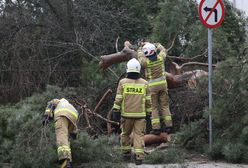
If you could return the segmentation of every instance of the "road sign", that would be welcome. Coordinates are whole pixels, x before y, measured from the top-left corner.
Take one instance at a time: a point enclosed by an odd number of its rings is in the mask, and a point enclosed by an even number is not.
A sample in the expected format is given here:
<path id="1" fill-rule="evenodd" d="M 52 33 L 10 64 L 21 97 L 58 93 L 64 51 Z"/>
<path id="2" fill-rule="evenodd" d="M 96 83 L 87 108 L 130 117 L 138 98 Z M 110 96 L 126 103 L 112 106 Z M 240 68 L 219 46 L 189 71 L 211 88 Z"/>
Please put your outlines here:
<path id="1" fill-rule="evenodd" d="M 216 28 L 220 26 L 224 19 L 224 13 L 225 13 L 224 9 L 224 5 L 222 1 L 223 0 L 201 0 L 198 11 L 199 11 L 200 19 L 202 21 L 203 25 L 207 27 L 208 28 Z"/>
<path id="2" fill-rule="evenodd" d="M 204 26 L 206 26 L 208 29 L 208 70 L 209 86 L 208 90 L 209 94 L 209 138 L 210 152 L 212 149 L 213 136 L 212 133 L 212 116 L 211 112 L 213 99 L 212 101 L 212 29 L 210 28 L 216 28 L 220 26 L 224 19 L 224 5 L 222 1 L 223 0 L 201 0 L 198 11 L 199 11 L 200 19 Z"/>

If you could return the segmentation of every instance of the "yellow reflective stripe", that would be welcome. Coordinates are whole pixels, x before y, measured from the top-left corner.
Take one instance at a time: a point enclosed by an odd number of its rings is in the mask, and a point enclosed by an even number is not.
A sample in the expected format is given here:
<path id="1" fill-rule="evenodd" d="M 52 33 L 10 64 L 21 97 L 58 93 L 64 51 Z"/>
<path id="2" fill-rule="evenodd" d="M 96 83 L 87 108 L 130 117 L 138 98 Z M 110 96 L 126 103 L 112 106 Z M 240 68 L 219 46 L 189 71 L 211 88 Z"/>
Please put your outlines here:
<path id="1" fill-rule="evenodd" d="M 131 150 L 131 146 L 121 146 L 121 149 L 124 150 Z"/>
<path id="2" fill-rule="evenodd" d="M 126 113 L 122 112 L 122 116 L 127 117 L 142 117 L 146 116 L 146 113 L 145 112 L 141 112 L 137 113 L 139 112 L 134 113 L 130 113 L 124 112 Z"/>
<path id="3" fill-rule="evenodd" d="M 66 146 L 59 146 L 58 148 L 58 152 L 62 152 L 61 151 L 63 152 L 66 151 L 71 152 L 71 151 L 70 147 L 65 145 Z"/>
<path id="4" fill-rule="evenodd" d="M 150 112 L 152 111 L 152 108 L 146 108 L 148 109 L 145 111 Z"/>
<path id="5" fill-rule="evenodd" d="M 146 96 L 145 100 L 146 99 L 147 100 L 151 100 L 151 96 Z"/>
<path id="6" fill-rule="evenodd" d="M 148 68 L 160 65 L 164 64 L 163 63 L 163 59 L 162 58 L 158 56 L 158 60 L 154 61 L 150 61 L 148 58 L 148 62 L 147 66 Z"/>
<path id="7" fill-rule="evenodd" d="M 144 85 L 137 85 L 139 86 L 135 85 L 124 85 L 124 94 L 144 94 L 145 93 L 145 89 Z"/>
<path id="8" fill-rule="evenodd" d="M 66 108 L 59 108 L 61 109 L 56 109 L 54 113 L 54 114 L 65 111 L 71 113 L 77 120 L 78 118 L 78 113 L 75 111 L 70 110 Z"/>
<path id="9" fill-rule="evenodd" d="M 167 77 L 163 76 L 158 78 L 148 80 L 148 83 L 158 82 L 161 81 L 166 80 L 166 78 Z"/>
<path id="10" fill-rule="evenodd" d="M 157 61 L 153 61 L 153 62 L 148 59 L 147 60 L 147 77 L 148 79 L 152 79 L 153 78 L 152 75 L 151 70 L 152 68 L 157 66 L 161 66 L 162 70 L 161 68 L 162 73 L 161 71 L 161 76 L 165 76 L 166 75 L 165 71 L 164 60 L 163 56 L 158 55 L 158 59 Z"/>
<path id="11" fill-rule="evenodd" d="M 163 118 L 167 121 L 171 121 L 172 119 L 172 117 L 170 116 L 166 116 Z"/>
<path id="12" fill-rule="evenodd" d="M 160 118 L 152 118 L 152 124 L 156 124 L 160 123 Z"/>
<path id="13" fill-rule="evenodd" d="M 45 113 L 46 112 L 50 112 L 52 110 L 50 109 L 46 109 Z"/>
<path id="14" fill-rule="evenodd" d="M 115 104 L 114 104 L 113 108 L 116 109 L 120 110 L 121 107 L 119 105 Z"/>
<path id="15" fill-rule="evenodd" d="M 157 66 L 161 66 L 161 68 L 163 63 L 164 62 L 160 61 L 159 62 L 155 64 L 151 64 L 149 63 L 147 67 L 150 68 L 156 67 Z"/>
<path id="16" fill-rule="evenodd" d="M 135 148 L 134 151 L 136 153 L 144 153 L 144 149 L 139 148 Z"/>
<path id="17" fill-rule="evenodd" d="M 150 86 L 152 86 L 162 84 L 166 84 L 167 83 L 166 80 L 161 80 L 163 81 L 154 82 L 147 84 Z"/>
<path id="18" fill-rule="evenodd" d="M 118 95 L 117 93 L 116 98 L 123 98 L 123 96 L 119 94 Z"/>

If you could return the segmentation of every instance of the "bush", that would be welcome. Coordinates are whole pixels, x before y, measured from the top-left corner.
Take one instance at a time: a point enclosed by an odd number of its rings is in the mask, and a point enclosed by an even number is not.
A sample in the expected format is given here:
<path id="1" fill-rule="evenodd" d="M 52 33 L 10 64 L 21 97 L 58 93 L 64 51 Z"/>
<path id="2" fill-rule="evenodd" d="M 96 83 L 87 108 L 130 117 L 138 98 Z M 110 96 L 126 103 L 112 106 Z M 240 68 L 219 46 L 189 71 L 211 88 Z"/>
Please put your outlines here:
<path id="1" fill-rule="evenodd" d="M 83 163 L 98 162 L 96 161 L 107 162 L 118 163 L 122 161 L 121 152 L 118 148 L 113 148 L 113 144 L 109 144 L 109 139 L 105 136 L 101 136 L 96 139 L 93 139 L 90 137 L 84 132 L 80 132 L 80 133 L 77 140 L 73 141 L 72 145 L 73 157 L 74 162 L 78 164 Z"/>
<path id="2" fill-rule="evenodd" d="M 202 144 L 206 144 L 207 142 L 207 137 L 208 133 L 206 127 L 206 122 L 203 120 L 198 120 L 200 121 L 190 123 L 189 125 L 182 127 L 180 131 L 176 133 L 175 138 L 176 143 L 182 144 L 187 149 L 191 150 L 195 150 L 199 152 L 201 152 L 203 151 Z"/>
<path id="3" fill-rule="evenodd" d="M 182 163 L 184 159 L 184 154 L 182 150 L 174 147 L 171 147 L 167 149 L 169 150 L 163 151 L 157 151 L 153 152 L 145 157 L 145 163 L 150 164 L 155 164 L 172 163 Z"/>

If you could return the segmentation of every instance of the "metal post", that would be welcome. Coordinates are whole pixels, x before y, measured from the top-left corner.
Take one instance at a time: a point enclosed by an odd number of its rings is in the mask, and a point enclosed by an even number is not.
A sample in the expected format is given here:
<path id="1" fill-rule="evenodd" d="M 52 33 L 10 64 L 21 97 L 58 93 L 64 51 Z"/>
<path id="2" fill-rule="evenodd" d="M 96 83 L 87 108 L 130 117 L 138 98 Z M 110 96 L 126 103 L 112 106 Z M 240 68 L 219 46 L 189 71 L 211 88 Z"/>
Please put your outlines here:
<path id="1" fill-rule="evenodd" d="M 237 6 L 236 5 L 236 0 L 233 0 L 233 5 L 236 9 Z"/>
<path id="2" fill-rule="evenodd" d="M 210 150 L 212 150 L 212 144 L 213 140 L 212 133 L 212 116 L 211 112 L 212 106 L 212 29 L 208 28 L 208 67 L 209 83 L 209 90 L 208 88 L 209 94 L 209 140 Z"/>

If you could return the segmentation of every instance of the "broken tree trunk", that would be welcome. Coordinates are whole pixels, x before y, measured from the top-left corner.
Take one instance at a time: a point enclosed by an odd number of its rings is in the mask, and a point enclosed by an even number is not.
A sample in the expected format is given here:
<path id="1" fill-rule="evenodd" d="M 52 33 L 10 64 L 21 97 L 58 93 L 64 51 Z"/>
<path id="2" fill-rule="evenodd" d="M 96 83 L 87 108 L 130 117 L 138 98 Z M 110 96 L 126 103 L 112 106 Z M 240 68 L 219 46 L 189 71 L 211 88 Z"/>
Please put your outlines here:
<path id="1" fill-rule="evenodd" d="M 166 133 L 161 133 L 160 135 L 148 134 L 147 133 L 144 137 L 144 141 L 146 146 L 149 145 L 153 144 L 157 144 L 161 143 L 168 142 L 168 138 L 169 140 L 168 136 L 170 136 Z"/>
<path id="2" fill-rule="evenodd" d="M 132 58 L 137 58 L 137 54 L 136 51 L 130 49 L 126 47 L 120 52 L 119 52 L 107 55 L 104 55 L 100 57 L 101 59 L 99 64 L 102 69 L 104 70 L 110 66 L 114 64 L 115 64 L 128 61 L 129 60 Z"/>
<path id="3" fill-rule="evenodd" d="M 162 132 L 164 133 L 160 133 L 160 135 L 149 134 L 145 134 L 144 137 L 144 141 L 146 146 L 153 144 L 159 144 L 164 143 L 170 141 L 170 135 L 166 134 L 168 133 Z M 131 141 L 132 143 L 133 141 L 133 134 L 130 135 Z"/>
<path id="4" fill-rule="evenodd" d="M 137 52 L 127 47 L 125 47 L 121 52 L 113 53 L 114 54 L 105 55 L 101 56 L 101 59 L 99 64 L 100 66 L 103 70 L 114 64 L 119 64 L 117 63 L 125 62 L 131 59 L 132 58 L 137 58 Z M 175 75 L 169 72 L 166 72 L 166 77 L 168 85 L 168 88 L 171 89 L 177 88 L 186 84 L 188 84 L 188 81 L 194 79 L 194 80 L 196 79 L 194 71 L 188 71 L 190 72 L 179 74 L 180 75 Z M 207 75 L 207 71 L 206 73 L 201 73 L 202 75 L 203 76 Z M 197 75 L 197 78 L 201 76 L 199 75 Z"/>

